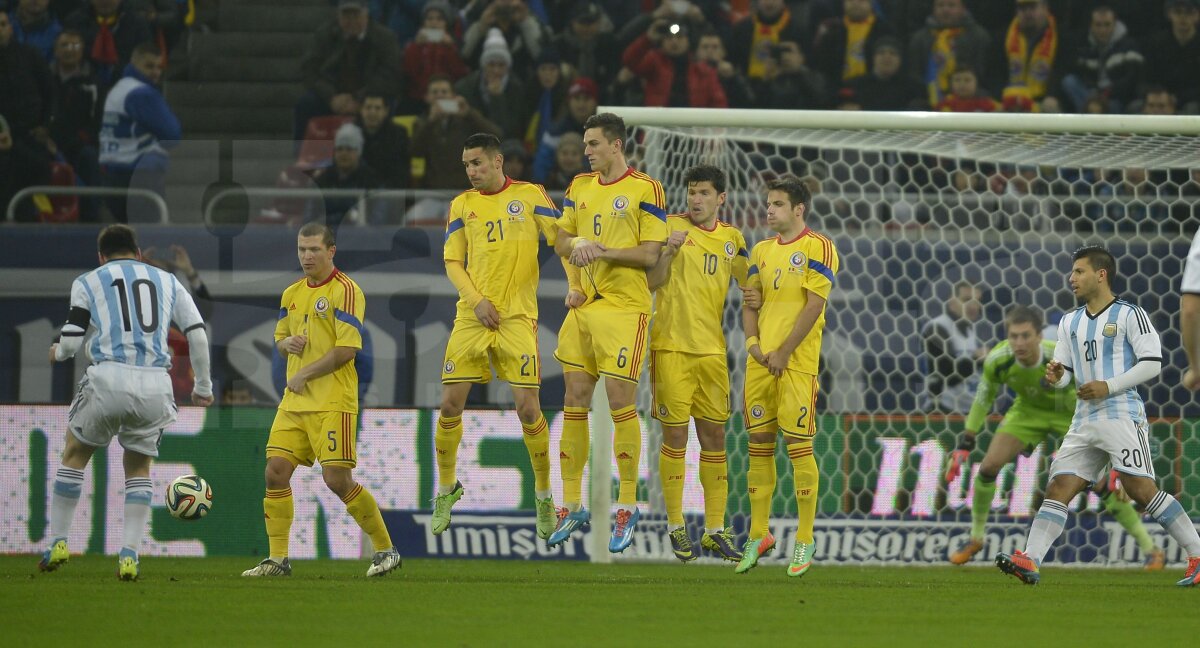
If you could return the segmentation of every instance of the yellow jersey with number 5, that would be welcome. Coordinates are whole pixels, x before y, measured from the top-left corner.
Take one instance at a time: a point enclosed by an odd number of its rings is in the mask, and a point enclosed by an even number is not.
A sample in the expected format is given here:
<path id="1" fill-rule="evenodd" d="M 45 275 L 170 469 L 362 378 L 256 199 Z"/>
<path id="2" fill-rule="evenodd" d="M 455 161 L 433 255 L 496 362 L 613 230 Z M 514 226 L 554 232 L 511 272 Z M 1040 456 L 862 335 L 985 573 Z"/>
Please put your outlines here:
<path id="1" fill-rule="evenodd" d="M 288 354 L 286 375 L 290 379 L 301 367 L 311 364 L 336 347 L 361 349 L 365 312 L 365 297 L 360 287 L 344 273 L 335 268 L 328 278 L 315 285 L 302 278 L 283 292 L 274 338 L 277 343 L 285 338 L 296 335 L 306 335 L 307 342 L 301 354 Z M 278 409 L 293 412 L 320 412 L 335 411 L 355 413 L 359 412 L 358 393 L 358 376 L 353 359 L 328 374 L 308 381 L 300 394 L 285 389 Z"/>
<path id="2" fill-rule="evenodd" d="M 760 347 L 764 353 L 778 348 L 791 332 L 798 317 L 808 302 L 810 292 L 828 300 L 839 265 L 838 254 L 830 239 L 806 227 L 801 234 L 789 241 L 782 241 L 779 236 L 761 242 L 754 246 L 750 256 L 749 284 L 762 290 L 763 304 L 758 313 Z M 788 368 L 802 373 L 816 375 L 819 369 L 820 351 L 825 318 L 825 307 L 821 312 L 810 331 L 796 348 L 789 359 Z"/>
<path id="3" fill-rule="evenodd" d="M 598 172 L 582 174 L 575 177 L 565 194 L 562 215 L 557 225 L 568 234 L 597 242 L 608 248 L 633 248 L 645 242 L 665 242 L 667 235 L 665 201 L 661 183 L 631 168 L 613 183 L 603 183 Z M 604 299 L 608 306 L 632 312 L 651 313 L 651 299 L 645 269 L 619 265 L 602 258 L 581 270 L 581 284 L 588 303 Z"/>
<path id="4" fill-rule="evenodd" d="M 671 263 L 670 273 L 665 283 L 655 291 L 655 308 L 651 331 L 651 349 L 706 355 L 726 353 L 723 318 L 731 277 L 741 285 L 745 283 L 749 259 L 744 237 L 737 228 L 717 220 L 710 230 L 694 225 L 686 215 L 672 215 L 667 219 L 670 232 L 687 231 L 687 238 Z"/>

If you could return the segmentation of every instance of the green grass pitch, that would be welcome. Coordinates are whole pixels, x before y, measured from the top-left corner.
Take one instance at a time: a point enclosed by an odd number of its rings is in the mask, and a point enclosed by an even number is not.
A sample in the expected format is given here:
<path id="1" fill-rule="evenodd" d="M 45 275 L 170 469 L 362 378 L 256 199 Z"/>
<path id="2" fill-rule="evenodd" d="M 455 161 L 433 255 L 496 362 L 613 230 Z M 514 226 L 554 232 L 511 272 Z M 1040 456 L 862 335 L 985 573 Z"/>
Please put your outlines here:
<path id="1" fill-rule="evenodd" d="M 1195 637 L 1200 591 L 1174 587 L 1180 568 L 1149 574 L 1137 571 L 1045 569 L 1041 586 L 1027 587 L 991 568 L 911 567 L 862 568 L 818 566 L 798 582 L 785 577 L 783 565 L 765 565 L 739 577 L 728 566 L 637 564 L 600 565 L 552 562 L 412 560 L 387 578 L 366 579 L 367 561 L 296 561 L 292 578 L 249 581 L 238 574 L 255 563 L 254 558 L 143 559 L 141 580 L 131 584 L 116 580 L 114 557 L 78 556 L 54 574 L 38 574 L 35 556 L 0 556 L 0 622 L 3 645 L 170 646 L 564 646 L 583 645 L 661 646 L 1032 645 L 1184 645 Z"/>

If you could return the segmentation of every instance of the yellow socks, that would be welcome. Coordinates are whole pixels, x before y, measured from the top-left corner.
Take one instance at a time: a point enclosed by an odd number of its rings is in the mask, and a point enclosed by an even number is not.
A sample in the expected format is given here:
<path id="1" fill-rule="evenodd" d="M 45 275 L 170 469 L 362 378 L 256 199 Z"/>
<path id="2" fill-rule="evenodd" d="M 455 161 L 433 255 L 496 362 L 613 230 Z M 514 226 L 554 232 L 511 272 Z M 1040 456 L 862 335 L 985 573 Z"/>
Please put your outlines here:
<path id="1" fill-rule="evenodd" d="M 435 437 L 436 460 L 438 467 L 438 494 L 449 493 L 454 487 L 457 481 L 456 476 L 456 467 L 457 453 L 463 433 L 463 429 L 461 416 L 455 417 L 441 417 L 438 422 Z"/>
<path id="2" fill-rule="evenodd" d="M 550 491 L 550 475 L 549 438 L 547 422 L 541 414 L 533 424 L 522 424 L 523 438 L 533 467 L 535 479 L 535 490 L 540 493 L 546 493 Z"/>
<path id="3" fill-rule="evenodd" d="M 761 539 L 768 533 L 771 502 L 776 484 L 775 441 L 767 443 L 749 443 L 748 489 L 751 506 L 751 524 L 749 534 L 749 539 Z"/>
<path id="4" fill-rule="evenodd" d="M 582 474 L 590 453 L 588 407 L 564 407 L 564 417 L 560 450 L 560 462 L 563 485 L 564 506 L 573 510 L 578 508 L 582 502 Z"/>
<path id="5" fill-rule="evenodd" d="M 288 549 L 290 530 L 294 515 L 294 506 L 291 488 L 287 487 L 277 490 L 267 489 L 263 504 L 265 519 L 265 525 L 269 542 L 269 557 L 281 559 L 288 557 Z"/>
<path id="6" fill-rule="evenodd" d="M 682 499 L 685 477 L 685 456 L 686 448 L 671 448 L 663 444 L 660 449 L 659 468 L 661 483 L 667 514 L 669 531 L 684 525 L 684 519 L 682 509 Z"/>
<path id="7" fill-rule="evenodd" d="M 620 481 L 617 504 L 632 507 L 637 504 L 637 485 L 641 443 L 641 433 L 635 405 L 611 411 L 614 428 L 614 450 Z"/>
<path id="8" fill-rule="evenodd" d="M 811 440 L 807 440 L 788 445 L 788 455 L 792 463 L 799 522 L 795 537 L 796 541 L 810 544 L 814 541 L 813 532 L 818 495 L 819 474 Z"/>
<path id="9" fill-rule="evenodd" d="M 356 484 L 349 494 L 343 499 L 348 511 L 365 533 L 370 537 L 375 552 L 388 550 L 393 546 L 389 533 L 382 519 L 381 513 L 376 501 L 369 491 L 365 490 L 360 484 Z"/>
<path id="10" fill-rule="evenodd" d="M 705 511 L 705 526 L 707 530 L 712 531 L 723 529 L 728 495 L 728 485 L 726 455 L 725 451 L 702 451 L 700 455 L 699 474 L 704 493 Z M 668 503 L 668 515 L 670 510 Z"/>

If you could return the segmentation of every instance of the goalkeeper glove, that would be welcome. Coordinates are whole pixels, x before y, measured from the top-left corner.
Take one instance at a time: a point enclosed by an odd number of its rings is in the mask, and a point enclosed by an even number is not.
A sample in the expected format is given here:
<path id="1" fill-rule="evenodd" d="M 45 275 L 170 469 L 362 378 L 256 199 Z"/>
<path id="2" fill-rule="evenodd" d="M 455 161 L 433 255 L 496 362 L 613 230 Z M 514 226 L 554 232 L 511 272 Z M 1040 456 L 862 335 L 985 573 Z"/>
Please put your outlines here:
<path id="1" fill-rule="evenodd" d="M 960 439 L 956 450 L 952 451 L 944 477 L 945 481 L 949 483 L 955 480 L 961 472 L 963 464 L 968 462 L 970 452 L 974 450 L 975 446 L 975 436 L 970 434 L 964 434 Z"/>

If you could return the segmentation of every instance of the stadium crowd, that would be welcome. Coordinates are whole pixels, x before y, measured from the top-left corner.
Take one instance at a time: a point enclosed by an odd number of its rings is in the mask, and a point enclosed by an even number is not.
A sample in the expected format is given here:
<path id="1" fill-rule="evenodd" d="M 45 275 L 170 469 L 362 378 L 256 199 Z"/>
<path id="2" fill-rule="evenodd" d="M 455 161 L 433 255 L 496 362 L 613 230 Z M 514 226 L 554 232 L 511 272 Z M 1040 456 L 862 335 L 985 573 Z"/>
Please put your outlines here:
<path id="1" fill-rule="evenodd" d="M 317 30 L 303 58 L 305 92 L 295 106 L 293 131 L 299 151 L 314 118 L 340 118 L 323 138 L 331 142 L 343 121 L 356 121 L 360 132 L 340 139 L 360 155 L 363 169 L 348 175 L 329 150 L 297 166 L 323 187 L 465 189 L 457 145 L 472 132 L 492 132 L 505 141 L 515 176 L 555 187 L 586 166 L 574 137 L 599 104 L 680 107 L 1191 114 L 1200 110 L 1199 0 L 1009 0 L 595 0 L 333 0 L 328 24 Z M 100 156 L 106 96 L 128 70 L 135 47 L 155 42 L 167 67 L 188 29 L 200 29 L 191 0 L 0 0 L 0 206 L 22 187 L 68 179 L 84 184 L 103 184 L 110 175 Z M 1142 206 L 1137 218 L 1184 220 L 1164 205 L 1172 198 L 1200 193 L 1194 173 L 1157 177 L 1133 170 L 1052 171 L 932 169 L 935 179 L 913 179 L 960 192 L 979 191 L 1012 197 L 1044 190 L 1162 200 L 1162 209 Z M 53 219 L 54 205 L 31 203 L 20 215 L 24 220 Z M 1091 221 L 1108 210 L 1083 207 L 1080 214 Z M 408 128 L 390 128 L 394 116 L 405 118 Z M 84 220 L 96 218 L 95 209 L 83 209 Z M 940 220 L 934 212 L 916 218 Z"/>

